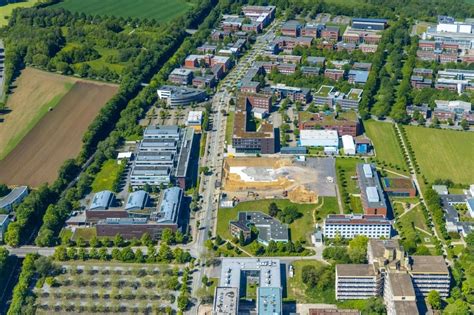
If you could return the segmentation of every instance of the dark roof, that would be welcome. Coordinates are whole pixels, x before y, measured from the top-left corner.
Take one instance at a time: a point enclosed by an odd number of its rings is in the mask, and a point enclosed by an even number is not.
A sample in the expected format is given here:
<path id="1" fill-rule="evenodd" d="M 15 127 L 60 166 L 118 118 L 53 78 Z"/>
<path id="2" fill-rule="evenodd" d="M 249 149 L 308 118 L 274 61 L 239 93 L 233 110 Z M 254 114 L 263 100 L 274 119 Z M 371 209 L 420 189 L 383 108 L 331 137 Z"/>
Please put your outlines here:
<path id="1" fill-rule="evenodd" d="M 264 213 L 255 211 L 256 212 L 239 212 L 237 221 L 231 221 L 230 224 L 238 227 L 244 231 L 249 231 L 249 226 L 253 225 L 257 228 L 259 232 L 258 237 L 259 241 L 267 243 L 273 240 L 278 241 L 289 241 L 288 225 L 282 223 L 276 219 Z"/>

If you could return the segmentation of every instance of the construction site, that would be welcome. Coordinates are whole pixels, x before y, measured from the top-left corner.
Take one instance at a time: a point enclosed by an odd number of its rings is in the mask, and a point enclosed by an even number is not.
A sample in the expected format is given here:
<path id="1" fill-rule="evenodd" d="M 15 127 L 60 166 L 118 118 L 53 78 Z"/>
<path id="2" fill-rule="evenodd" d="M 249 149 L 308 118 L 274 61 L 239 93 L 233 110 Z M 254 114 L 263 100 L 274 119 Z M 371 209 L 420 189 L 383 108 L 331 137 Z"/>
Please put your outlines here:
<path id="1" fill-rule="evenodd" d="M 223 189 L 228 197 L 238 201 L 242 201 L 259 199 L 286 198 L 295 203 L 317 203 L 318 196 L 336 196 L 335 183 L 335 163 L 333 158 L 310 158 L 306 159 L 247 157 L 245 158 L 229 158 L 225 160 L 223 178 L 224 178 Z"/>

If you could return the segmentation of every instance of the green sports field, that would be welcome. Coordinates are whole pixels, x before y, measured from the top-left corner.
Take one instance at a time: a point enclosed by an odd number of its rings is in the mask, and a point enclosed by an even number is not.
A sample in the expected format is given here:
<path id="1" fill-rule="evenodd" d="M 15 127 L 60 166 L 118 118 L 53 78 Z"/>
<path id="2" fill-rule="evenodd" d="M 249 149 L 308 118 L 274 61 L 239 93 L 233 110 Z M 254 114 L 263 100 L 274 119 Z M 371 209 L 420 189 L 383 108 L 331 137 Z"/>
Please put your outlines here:
<path id="1" fill-rule="evenodd" d="M 64 0 L 64 1 L 55 5 L 55 7 L 63 8 L 73 12 L 78 12 L 95 15 L 103 15 L 125 17 L 132 17 L 153 19 L 161 21 L 168 21 L 182 14 L 193 7 L 193 1 L 177 0 L 120 0 Z"/>
<path id="2" fill-rule="evenodd" d="M 415 153 L 415 157 L 421 169 L 421 173 L 430 181 L 437 179 L 451 179 L 454 183 L 468 184 L 472 184 L 474 179 L 474 133 L 448 130 L 443 130 L 410 126 L 405 127 L 408 138 Z"/>

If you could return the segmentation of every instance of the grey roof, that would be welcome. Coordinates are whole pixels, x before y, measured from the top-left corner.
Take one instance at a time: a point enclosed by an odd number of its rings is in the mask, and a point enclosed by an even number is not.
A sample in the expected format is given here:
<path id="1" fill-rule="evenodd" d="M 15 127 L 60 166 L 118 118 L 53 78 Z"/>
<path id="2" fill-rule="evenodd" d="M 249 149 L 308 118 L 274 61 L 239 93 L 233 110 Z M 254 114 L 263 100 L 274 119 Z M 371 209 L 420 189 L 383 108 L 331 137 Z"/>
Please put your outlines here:
<path id="1" fill-rule="evenodd" d="M 20 198 L 24 193 L 28 191 L 28 187 L 26 186 L 22 186 L 12 189 L 12 190 L 9 194 L 0 199 L 0 209 L 2 209 L 8 207 L 17 202 L 18 198 Z"/>
<path id="2" fill-rule="evenodd" d="M 0 226 L 4 226 L 3 225 L 6 221 L 8 219 L 8 215 L 2 214 L 0 214 Z"/>
<path id="3" fill-rule="evenodd" d="M 337 264 L 336 267 L 336 273 L 338 277 L 353 277 L 357 278 L 362 277 L 372 277 L 376 276 L 376 273 L 372 264 Z"/>
<path id="4" fill-rule="evenodd" d="M 149 219 L 145 218 L 107 218 L 107 219 L 99 221 L 98 224 L 118 225 L 122 225 L 141 224 L 147 224 Z"/>
<path id="5" fill-rule="evenodd" d="M 143 191 L 144 190 L 139 190 L 132 193 L 128 196 L 127 202 L 125 208 L 125 210 L 134 210 L 143 209 L 145 206 L 149 197 L 147 192 Z"/>
<path id="6" fill-rule="evenodd" d="M 362 200 L 364 204 L 371 208 L 387 208 L 387 204 L 381 185 L 379 176 L 374 166 L 370 164 L 365 164 L 359 163 L 357 166 L 357 171 Z"/>
<path id="7" fill-rule="evenodd" d="M 448 187 L 445 185 L 433 185 L 432 188 L 434 190 L 440 195 L 446 195 L 450 192 L 448 192 Z"/>
<path id="8" fill-rule="evenodd" d="M 365 84 L 367 81 L 369 74 L 369 72 L 368 71 L 360 70 L 350 70 L 348 75 L 350 76 L 354 76 L 354 81 L 357 83 L 361 83 Z"/>
<path id="9" fill-rule="evenodd" d="M 182 189 L 178 187 L 172 187 L 164 190 L 163 197 L 158 211 L 152 214 L 152 219 L 158 223 L 177 223 L 180 209 L 181 201 L 183 193 Z"/>
<path id="10" fill-rule="evenodd" d="M 282 289 L 278 287 L 259 287 L 257 292 L 258 298 L 257 297 L 258 305 L 258 315 L 268 315 L 283 314 L 282 309 Z"/>
<path id="11" fill-rule="evenodd" d="M 194 137 L 194 128 L 185 128 L 184 134 L 179 154 L 179 158 L 176 169 L 176 174 L 175 172 L 176 177 L 186 177 L 187 172 L 189 164 Z"/>
<path id="12" fill-rule="evenodd" d="M 145 129 L 144 134 L 145 138 L 147 136 L 161 136 L 165 137 L 165 136 L 169 137 L 171 136 L 175 137 L 179 137 L 179 130 L 178 126 L 165 126 L 162 125 L 158 126 L 149 126 Z"/>
<path id="13" fill-rule="evenodd" d="M 136 156 L 136 160 L 139 161 L 173 161 L 174 157 L 174 153 L 169 151 L 162 151 L 158 152 L 154 151 L 140 151 Z"/>
<path id="14" fill-rule="evenodd" d="M 295 20 L 289 20 L 283 24 L 281 28 L 284 29 L 297 29 L 301 27 L 302 26 L 300 22 Z"/>
<path id="15" fill-rule="evenodd" d="M 168 175 L 170 174 L 170 167 L 168 166 L 147 166 L 135 165 L 132 171 L 132 175 L 136 176 L 139 175 L 147 175 L 151 176 Z"/>
<path id="16" fill-rule="evenodd" d="M 325 57 L 318 57 L 312 56 L 308 56 L 306 59 L 307 62 L 310 63 L 324 63 L 326 59 Z"/>
<path id="17" fill-rule="evenodd" d="M 268 243 L 271 241 L 281 241 L 286 242 L 289 240 L 288 225 L 286 224 L 282 224 L 281 222 L 274 218 L 261 212 L 256 211 L 254 212 L 239 212 L 237 221 L 232 221 L 229 223 L 236 225 L 240 228 L 244 230 L 248 230 L 251 228 L 248 226 L 253 224 L 259 231 L 258 238 L 259 242 Z"/>
<path id="18" fill-rule="evenodd" d="M 107 210 L 110 206 L 113 201 L 114 197 L 114 193 L 108 190 L 104 190 L 95 194 L 91 202 L 89 209 L 92 210 Z"/>

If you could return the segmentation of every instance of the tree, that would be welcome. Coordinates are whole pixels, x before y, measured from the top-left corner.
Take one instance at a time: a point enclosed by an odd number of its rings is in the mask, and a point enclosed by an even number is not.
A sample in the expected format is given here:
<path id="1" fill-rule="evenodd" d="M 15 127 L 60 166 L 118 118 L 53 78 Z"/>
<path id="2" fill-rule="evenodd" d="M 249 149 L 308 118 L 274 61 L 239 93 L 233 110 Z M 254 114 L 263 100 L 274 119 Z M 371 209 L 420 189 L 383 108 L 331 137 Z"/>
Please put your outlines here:
<path id="1" fill-rule="evenodd" d="M 368 299 L 366 304 L 362 311 L 363 314 L 386 314 L 386 311 L 385 306 L 383 302 L 380 298 L 372 298 Z"/>
<path id="2" fill-rule="evenodd" d="M 271 217 L 275 217 L 279 214 L 278 213 L 280 210 L 275 202 L 273 202 L 269 204 L 269 214 Z"/>
<path id="3" fill-rule="evenodd" d="M 430 306 L 434 309 L 437 310 L 441 309 L 441 298 L 439 292 L 435 290 L 431 290 L 433 291 L 430 291 L 427 297 L 427 301 Z"/>
<path id="4" fill-rule="evenodd" d="M 144 246 L 148 246 L 152 245 L 153 242 L 149 233 L 144 233 L 141 238 L 141 244 Z"/>
<path id="5" fill-rule="evenodd" d="M 244 235 L 242 231 L 240 231 L 239 236 L 239 245 L 241 246 L 245 246 L 246 242 Z"/>
<path id="6" fill-rule="evenodd" d="M 55 249 L 55 253 L 54 255 L 55 259 L 61 261 L 65 261 L 68 259 L 67 255 L 67 251 L 65 246 L 59 246 Z M 1 268 L 1 263 L 0 265 L 0 270 Z M 0 250 L 1 252 L 1 247 Z"/>
<path id="7" fill-rule="evenodd" d="M 465 118 L 461 120 L 460 125 L 463 129 L 464 130 L 469 130 L 469 124 L 468 122 Z"/>
<path id="8" fill-rule="evenodd" d="M 189 304 L 189 298 L 187 293 L 183 293 L 178 296 L 177 303 L 179 310 L 183 311 L 186 310 Z"/>
<path id="9" fill-rule="evenodd" d="M 123 237 L 119 234 L 116 234 L 114 238 L 114 246 L 117 247 L 122 247 L 124 245 L 124 241 Z"/>
<path id="10" fill-rule="evenodd" d="M 368 237 L 362 235 L 358 235 L 351 240 L 349 242 L 348 254 L 350 259 L 353 263 L 365 263 L 366 261 L 367 249 Z"/>
<path id="11" fill-rule="evenodd" d="M 204 275 L 202 278 L 202 282 L 204 286 L 208 286 L 209 280 L 207 276 L 208 275 Z"/>
<path id="12" fill-rule="evenodd" d="M 89 242 L 89 245 L 94 248 L 99 247 L 100 242 L 99 241 L 97 237 L 98 236 L 93 236 Z"/>
<path id="13" fill-rule="evenodd" d="M 170 248 L 166 243 L 162 243 L 160 246 L 158 253 L 158 259 L 163 262 L 171 262 L 173 259 L 174 258 L 173 253 Z"/>
<path id="14" fill-rule="evenodd" d="M 168 245 L 169 245 L 174 243 L 174 234 L 172 230 L 168 228 L 165 228 L 162 233 L 161 238 L 162 242 Z"/>
<path id="15" fill-rule="evenodd" d="M 444 308 L 443 314 L 450 315 L 459 315 L 470 314 L 470 309 L 469 304 L 464 301 L 460 299 L 457 299 L 454 303 L 450 304 L 449 303 L 445 309 Z"/>
<path id="16" fill-rule="evenodd" d="M 135 255 L 131 247 L 128 246 L 128 247 L 123 248 L 122 252 L 121 250 L 121 260 L 125 262 L 131 262 L 135 260 Z"/>

